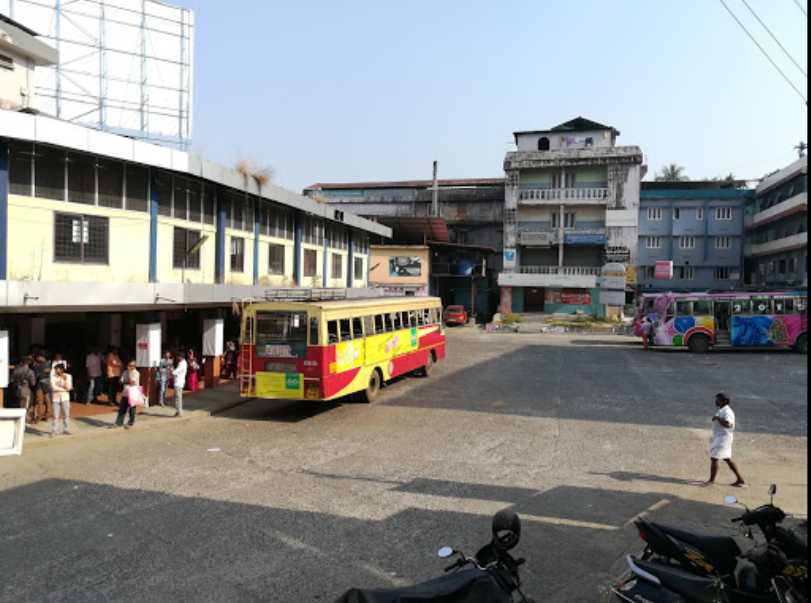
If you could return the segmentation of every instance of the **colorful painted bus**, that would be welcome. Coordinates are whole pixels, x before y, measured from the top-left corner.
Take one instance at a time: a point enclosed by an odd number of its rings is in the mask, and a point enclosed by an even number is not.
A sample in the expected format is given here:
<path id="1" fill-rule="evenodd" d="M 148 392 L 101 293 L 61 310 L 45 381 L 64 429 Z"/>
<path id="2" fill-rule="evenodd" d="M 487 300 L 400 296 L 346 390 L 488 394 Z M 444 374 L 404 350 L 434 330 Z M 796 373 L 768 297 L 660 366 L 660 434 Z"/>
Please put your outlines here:
<path id="1" fill-rule="evenodd" d="M 427 378 L 433 365 L 445 357 L 445 337 L 441 319 L 441 299 L 432 297 L 388 297 L 382 298 L 332 301 L 280 301 L 253 303 L 244 309 L 242 320 L 239 379 L 241 396 L 293 400 L 332 400 L 359 392 L 368 403 L 373 401 L 384 383 L 395 377 L 410 373 L 420 373 Z"/>
<path id="2" fill-rule="evenodd" d="M 635 319 L 635 333 L 641 335 L 640 325 L 643 317 L 647 317 L 653 324 L 651 343 L 655 346 L 687 347 L 694 352 L 703 353 L 714 347 L 748 347 L 770 349 L 794 349 L 802 353 L 807 353 L 807 291 L 781 291 L 777 292 L 670 293 L 643 296 L 643 304 Z"/>

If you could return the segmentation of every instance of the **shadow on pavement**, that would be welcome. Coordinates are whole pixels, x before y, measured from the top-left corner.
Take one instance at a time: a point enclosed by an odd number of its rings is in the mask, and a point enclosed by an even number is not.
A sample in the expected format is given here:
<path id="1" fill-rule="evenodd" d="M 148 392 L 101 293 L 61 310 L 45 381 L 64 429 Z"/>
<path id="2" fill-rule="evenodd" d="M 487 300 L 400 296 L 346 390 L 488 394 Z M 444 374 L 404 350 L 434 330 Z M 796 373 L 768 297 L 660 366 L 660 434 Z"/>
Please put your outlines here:
<path id="1" fill-rule="evenodd" d="M 606 476 L 616 480 L 628 482 L 641 481 L 661 483 L 668 483 L 682 485 L 700 485 L 704 482 L 700 480 L 695 480 L 658 475 L 618 471 L 613 472 L 590 472 L 591 475 L 595 475 Z"/>
<path id="2" fill-rule="evenodd" d="M 490 517 L 427 507 L 404 506 L 379 520 L 357 518 L 361 511 L 348 500 L 351 517 L 291 509 L 295 496 L 282 508 L 111 486 L 80 481 L 48 479 L 0 492 L 0 508 L 4 508 L 4 521 L 0 527 L 0 553 L 5 573 L 15 578 L 0 583 L 0 600 L 128 601 L 133 600 L 271 601 L 331 601 L 351 586 L 383 587 L 420 581 L 441 575 L 444 564 L 434 554 L 444 544 L 472 553 L 490 538 Z M 451 497 L 463 510 L 466 502 L 458 494 L 502 501 L 524 517 L 522 540 L 515 552 L 528 560 L 522 573 L 527 594 L 538 600 L 567 603 L 598 600 L 623 554 L 641 548 L 635 529 L 626 527 L 627 520 L 662 498 L 660 494 L 600 490 L 593 488 L 562 487 L 543 492 L 429 480 L 417 480 L 399 487 L 406 492 L 423 491 Z M 672 498 L 669 505 L 651 515 L 697 529 L 728 520 L 728 508 Z M 607 525 L 602 529 L 566 524 L 566 517 Z M 60 513 L 31 513 L 32 509 L 58 505 Z"/>

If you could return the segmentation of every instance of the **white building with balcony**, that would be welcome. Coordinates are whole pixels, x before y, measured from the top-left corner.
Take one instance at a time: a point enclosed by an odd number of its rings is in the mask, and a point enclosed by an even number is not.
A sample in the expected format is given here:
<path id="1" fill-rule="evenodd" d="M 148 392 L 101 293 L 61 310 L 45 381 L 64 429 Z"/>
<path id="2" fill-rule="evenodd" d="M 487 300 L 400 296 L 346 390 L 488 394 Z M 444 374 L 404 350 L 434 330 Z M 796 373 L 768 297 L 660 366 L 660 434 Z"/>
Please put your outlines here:
<path id="1" fill-rule="evenodd" d="M 636 265 L 640 184 L 644 169 L 642 153 L 638 146 L 616 146 L 616 140 L 620 133 L 614 128 L 579 117 L 547 130 L 514 132 L 517 150 L 506 154 L 504 165 L 506 178 L 504 220 L 503 269 L 498 280 L 501 293 L 500 312 L 574 312 L 579 310 L 592 314 L 601 314 L 597 281 L 602 267 L 608 260 Z"/>
<path id="2" fill-rule="evenodd" d="M 747 209 L 745 218 L 746 242 L 744 249 L 746 282 L 751 285 L 766 288 L 777 288 L 798 286 L 807 287 L 807 157 L 801 157 L 788 166 L 769 175 L 762 180 L 756 189 L 754 199 Z"/>

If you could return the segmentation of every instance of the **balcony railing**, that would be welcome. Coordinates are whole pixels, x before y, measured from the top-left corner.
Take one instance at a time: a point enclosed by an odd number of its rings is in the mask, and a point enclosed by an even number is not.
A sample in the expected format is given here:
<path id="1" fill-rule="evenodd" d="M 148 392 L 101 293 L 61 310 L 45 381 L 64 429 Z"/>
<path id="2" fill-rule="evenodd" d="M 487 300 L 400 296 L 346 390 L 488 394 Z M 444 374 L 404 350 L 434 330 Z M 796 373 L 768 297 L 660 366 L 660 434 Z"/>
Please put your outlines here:
<path id="1" fill-rule="evenodd" d="M 601 267 L 560 266 L 545 266 L 523 265 L 518 268 L 519 273 L 528 274 L 541 274 L 554 275 L 577 276 L 599 276 L 601 273 Z"/>
<path id="2" fill-rule="evenodd" d="M 545 189 L 541 188 L 539 189 L 523 189 L 519 191 L 518 200 L 520 204 L 530 204 L 559 201 L 603 201 L 609 199 L 609 188 L 559 188 Z"/>

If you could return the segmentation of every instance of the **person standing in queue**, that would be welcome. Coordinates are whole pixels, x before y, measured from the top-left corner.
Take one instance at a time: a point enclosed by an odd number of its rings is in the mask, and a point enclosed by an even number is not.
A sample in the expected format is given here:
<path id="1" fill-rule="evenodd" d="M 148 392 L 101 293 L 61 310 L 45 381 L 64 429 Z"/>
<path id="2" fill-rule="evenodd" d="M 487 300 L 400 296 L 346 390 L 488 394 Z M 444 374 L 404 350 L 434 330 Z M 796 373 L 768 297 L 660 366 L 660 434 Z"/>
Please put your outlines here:
<path id="1" fill-rule="evenodd" d="M 118 412 L 114 426 L 119 427 L 123 426 L 128 429 L 134 426 L 136 411 L 135 405 L 131 404 L 130 396 L 133 388 L 138 388 L 140 384 L 140 375 L 137 369 L 135 361 L 130 361 L 126 369 L 120 377 L 120 381 L 123 387 L 123 393 L 119 405 Z M 129 420 L 128 424 L 124 426 L 124 419 L 129 412 Z"/>
<path id="2" fill-rule="evenodd" d="M 11 375 L 10 381 L 13 387 L 13 391 L 20 408 L 24 408 L 26 412 L 25 422 L 31 424 L 35 422 L 33 416 L 29 416 L 29 410 L 33 415 L 32 400 L 32 392 L 37 383 L 36 375 L 30 366 L 33 361 L 30 356 L 26 356 L 14 369 Z"/>
<path id="3" fill-rule="evenodd" d="M 116 405 L 116 396 L 118 392 L 121 379 L 122 368 L 123 364 L 115 348 L 110 347 L 105 358 L 107 385 L 107 392 L 108 402 L 112 405 Z"/>
<path id="4" fill-rule="evenodd" d="M 174 365 L 171 352 L 170 351 L 166 351 L 160 361 L 158 370 L 159 376 L 159 395 L 158 402 L 160 406 L 165 406 L 166 398 L 166 392 L 172 377 L 172 371 Z"/>
<path id="5" fill-rule="evenodd" d="M 85 367 L 87 372 L 88 386 L 85 402 L 88 405 L 95 401 L 96 392 L 98 391 L 101 379 L 101 359 L 99 354 L 92 348 L 87 355 L 85 361 Z"/>
<path id="6" fill-rule="evenodd" d="M 54 364 L 53 373 L 50 380 L 53 412 L 53 422 L 50 437 L 54 437 L 59 434 L 59 430 L 60 414 L 62 417 L 64 435 L 72 435 L 69 429 L 70 415 L 70 393 L 73 388 L 72 380 L 72 376 L 65 371 L 65 362 L 58 362 Z"/>
<path id="7" fill-rule="evenodd" d="M 174 397 L 176 412 L 174 417 L 183 417 L 183 389 L 185 384 L 188 367 L 187 363 L 182 352 L 178 352 L 175 356 L 176 362 L 175 366 L 172 372 L 174 380 Z"/>
<path id="8" fill-rule="evenodd" d="M 34 401 L 35 408 L 34 411 L 34 420 L 35 424 L 39 420 L 46 420 L 52 405 L 51 392 L 51 374 L 52 368 L 43 351 L 38 351 L 33 369 L 36 375 L 37 381 L 34 396 L 41 392 L 44 410 L 38 412 L 39 404 Z"/>
<path id="9" fill-rule="evenodd" d="M 735 414 L 731 408 L 729 399 L 723 392 L 715 395 L 715 404 L 718 410 L 711 420 L 712 426 L 712 433 L 710 443 L 710 451 L 711 463 L 709 480 L 702 485 L 708 486 L 714 484 L 718 471 L 718 461 L 723 459 L 735 475 L 737 480 L 730 485 L 737 487 L 745 487 L 745 482 L 737 466 L 732 459 L 732 448 L 735 425 Z"/>

